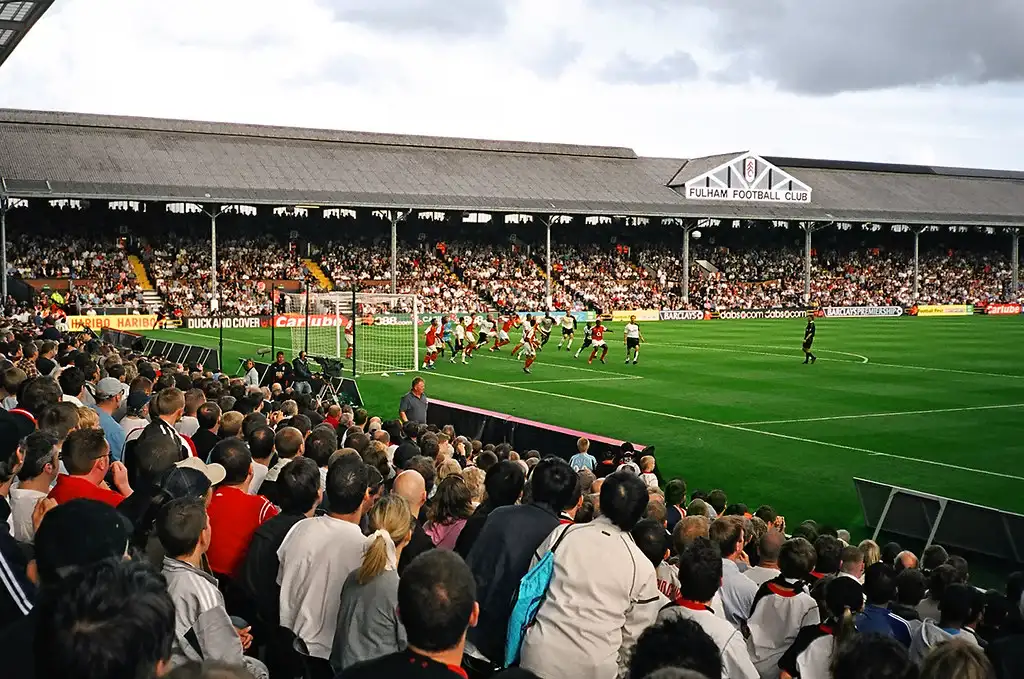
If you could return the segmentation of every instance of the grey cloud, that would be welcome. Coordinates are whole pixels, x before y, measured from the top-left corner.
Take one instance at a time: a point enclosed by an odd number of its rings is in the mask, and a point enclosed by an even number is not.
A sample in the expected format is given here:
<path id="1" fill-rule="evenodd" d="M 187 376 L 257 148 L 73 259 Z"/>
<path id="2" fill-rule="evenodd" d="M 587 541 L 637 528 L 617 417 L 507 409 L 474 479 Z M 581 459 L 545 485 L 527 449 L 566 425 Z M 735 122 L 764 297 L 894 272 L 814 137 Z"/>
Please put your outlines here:
<path id="1" fill-rule="evenodd" d="M 899 87 L 944 85 L 961 86 L 1024 81 L 1024 3 L 1019 0 L 987 0 L 978 3 L 959 0 L 860 0 L 856 2 L 794 2 L 790 0 L 687 0 L 688 7 L 701 7 L 717 16 L 716 26 L 709 35 L 713 48 L 729 62 L 711 77 L 724 82 L 763 80 L 775 83 L 780 89 L 805 94 L 821 95 Z M 648 4 L 675 5 L 667 0 L 644 0 Z"/>
<path id="2" fill-rule="evenodd" d="M 452 36 L 486 33 L 501 33 L 508 22 L 505 0 L 322 0 L 334 13 L 339 20 L 362 25 L 375 30 L 391 30 L 416 33 L 421 32 Z"/>
<path id="3" fill-rule="evenodd" d="M 683 51 L 676 51 L 652 62 L 640 61 L 625 53 L 621 53 L 602 68 L 601 77 L 607 82 L 621 84 L 658 85 L 691 80 L 699 75 L 699 67 L 691 55 Z"/>
<path id="4" fill-rule="evenodd" d="M 583 51 L 583 44 L 579 41 L 569 39 L 564 34 L 557 36 L 544 47 L 532 54 L 529 60 L 530 67 L 534 72 L 543 77 L 556 79 L 562 75 L 568 67 L 575 63 Z"/>

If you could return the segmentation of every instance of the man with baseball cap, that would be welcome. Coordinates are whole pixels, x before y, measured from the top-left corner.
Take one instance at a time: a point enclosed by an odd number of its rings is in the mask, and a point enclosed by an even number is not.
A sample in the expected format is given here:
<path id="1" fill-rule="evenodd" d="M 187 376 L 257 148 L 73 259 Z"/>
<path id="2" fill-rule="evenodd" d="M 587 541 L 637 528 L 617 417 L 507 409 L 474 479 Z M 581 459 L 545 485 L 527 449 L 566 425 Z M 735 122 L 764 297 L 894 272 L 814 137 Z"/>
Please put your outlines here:
<path id="1" fill-rule="evenodd" d="M 43 518 L 35 537 L 35 559 L 28 564 L 27 576 L 42 593 L 55 586 L 64 578 L 81 569 L 108 559 L 127 559 L 129 531 L 127 522 L 114 508 L 101 502 L 87 499 L 75 499 L 51 509 Z M 5 628 L 0 635 L 0 653 L 5 660 L 3 676 L 7 679 L 32 679 L 36 676 L 32 650 L 36 631 L 36 618 L 34 610 L 29 603 L 29 609 L 21 619 Z"/>
<path id="2" fill-rule="evenodd" d="M 125 443 L 125 433 L 114 417 L 114 413 L 120 408 L 124 394 L 124 384 L 117 379 L 112 377 L 100 379 L 95 388 L 95 396 L 96 404 L 91 407 L 98 413 L 100 426 L 104 433 L 110 448 L 110 453 L 112 461 L 122 461 Z"/>

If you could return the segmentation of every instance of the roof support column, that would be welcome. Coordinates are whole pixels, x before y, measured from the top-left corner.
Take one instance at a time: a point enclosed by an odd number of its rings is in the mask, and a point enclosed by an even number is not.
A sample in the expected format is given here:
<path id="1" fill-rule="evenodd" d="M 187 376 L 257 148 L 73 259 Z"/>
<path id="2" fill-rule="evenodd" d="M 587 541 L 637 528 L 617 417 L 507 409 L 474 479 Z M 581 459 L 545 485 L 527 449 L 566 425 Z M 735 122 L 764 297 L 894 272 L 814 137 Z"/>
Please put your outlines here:
<path id="1" fill-rule="evenodd" d="M 1012 240 L 1011 251 L 1011 268 L 1012 272 L 1010 301 L 1015 302 L 1019 301 L 1021 297 L 1020 291 L 1019 274 L 1019 252 L 1020 228 L 1014 228 L 1010 230 Z"/>
<path id="2" fill-rule="evenodd" d="M 800 227 L 805 231 L 804 248 L 804 304 L 810 305 L 812 268 L 811 260 L 812 244 L 812 233 L 823 228 L 827 225 L 813 222 L 800 222 Z"/>
<path id="3" fill-rule="evenodd" d="M 6 229 L 6 215 L 10 206 L 10 202 L 8 196 L 4 194 L 0 194 L 0 277 L 2 277 L 2 299 L 0 299 L 0 308 L 5 308 L 8 294 L 7 248 Z"/>
<path id="4" fill-rule="evenodd" d="M 211 223 L 211 291 L 212 295 L 211 302 L 211 307 L 216 303 L 216 311 L 220 311 L 218 291 L 217 271 L 218 267 L 217 254 L 216 223 L 218 214 L 210 213 Z"/>
<path id="5" fill-rule="evenodd" d="M 549 219 L 546 223 L 546 306 L 545 311 L 552 309 L 552 294 L 551 271 L 551 220 Z"/>
<path id="6" fill-rule="evenodd" d="M 690 238 L 691 232 L 696 228 L 697 223 L 686 223 L 683 226 L 683 253 L 681 285 L 684 305 L 688 307 L 690 302 L 689 289 L 690 255 Z M 702 220 L 698 223 L 702 223 L 706 220 Z"/>
<path id="7" fill-rule="evenodd" d="M 917 303 L 919 296 L 919 285 L 920 281 L 919 262 L 919 240 L 920 234 L 927 228 L 918 226 L 913 228 L 914 237 L 913 250 L 913 302 Z"/>
<path id="8" fill-rule="evenodd" d="M 387 210 L 386 216 L 391 226 L 391 294 L 397 294 L 397 226 L 399 222 L 403 221 L 410 215 L 412 210 L 411 209 L 404 212 L 395 210 Z"/>

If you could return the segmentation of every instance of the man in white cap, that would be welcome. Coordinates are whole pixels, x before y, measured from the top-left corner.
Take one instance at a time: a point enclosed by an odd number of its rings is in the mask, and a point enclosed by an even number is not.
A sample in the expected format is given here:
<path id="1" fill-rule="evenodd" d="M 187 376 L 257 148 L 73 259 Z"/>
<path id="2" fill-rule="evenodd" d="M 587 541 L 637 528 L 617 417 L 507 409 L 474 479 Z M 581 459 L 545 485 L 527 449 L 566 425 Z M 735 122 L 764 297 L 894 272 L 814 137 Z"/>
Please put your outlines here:
<path id="1" fill-rule="evenodd" d="M 125 432 L 114 418 L 114 414 L 120 407 L 124 396 L 123 385 L 117 378 L 107 377 L 98 381 L 95 390 L 95 405 L 90 407 L 96 411 L 99 417 L 99 422 L 109 446 L 112 461 L 121 461 L 123 456 L 125 441 Z"/>

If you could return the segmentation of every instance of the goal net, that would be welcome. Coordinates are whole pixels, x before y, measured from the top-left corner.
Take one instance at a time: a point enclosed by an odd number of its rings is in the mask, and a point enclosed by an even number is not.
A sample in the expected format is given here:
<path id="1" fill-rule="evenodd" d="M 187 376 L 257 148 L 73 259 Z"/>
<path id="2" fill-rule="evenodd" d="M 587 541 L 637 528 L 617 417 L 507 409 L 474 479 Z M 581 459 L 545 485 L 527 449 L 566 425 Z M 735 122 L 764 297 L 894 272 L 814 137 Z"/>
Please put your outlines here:
<path id="1" fill-rule="evenodd" d="M 285 295 L 285 312 L 299 316 L 291 329 L 291 346 L 294 353 L 304 349 L 311 359 L 330 359 L 342 362 L 345 374 L 354 376 L 416 370 L 418 363 L 418 302 L 414 295 L 397 295 L 347 291 L 315 293 L 294 293 Z"/>

